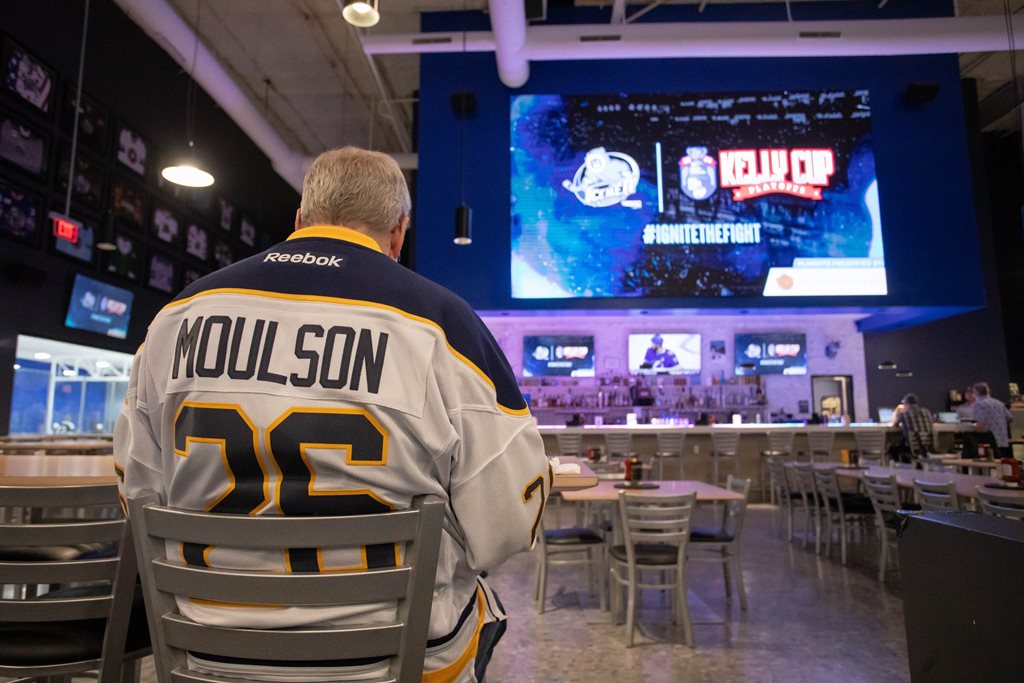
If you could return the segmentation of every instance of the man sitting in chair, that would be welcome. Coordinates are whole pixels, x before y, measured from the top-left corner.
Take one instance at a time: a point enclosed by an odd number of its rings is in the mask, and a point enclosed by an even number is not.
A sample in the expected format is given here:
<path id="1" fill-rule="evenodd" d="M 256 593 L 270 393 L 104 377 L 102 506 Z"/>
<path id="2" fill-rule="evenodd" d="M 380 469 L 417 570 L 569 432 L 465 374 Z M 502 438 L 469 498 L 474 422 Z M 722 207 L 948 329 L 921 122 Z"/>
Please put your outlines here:
<path id="1" fill-rule="evenodd" d="M 934 435 L 933 419 L 930 411 L 919 405 L 918 397 L 912 393 L 908 393 L 894 411 L 891 425 L 900 427 L 910 454 L 913 458 L 922 457 L 933 451 Z"/>
<path id="2" fill-rule="evenodd" d="M 307 170 L 294 232 L 285 242 L 194 282 L 157 315 L 135 360 L 124 409 L 116 427 L 115 452 L 126 498 L 150 489 L 168 506 L 210 512 L 261 515 L 365 514 L 409 507 L 414 496 L 433 493 L 448 504 L 437 571 L 424 672 L 439 681 L 480 681 L 492 650 L 505 628 L 503 608 L 480 575 L 533 544 L 552 477 L 539 434 L 504 355 L 480 319 L 462 299 L 396 263 L 409 224 L 410 200 L 404 177 L 390 156 L 353 148 L 324 152 Z M 256 570 L 316 572 L 397 565 L 402 549 L 380 545 L 337 549 L 295 549 L 283 554 L 224 547 L 181 548 L 180 556 L 189 564 Z M 362 607 L 289 607 L 209 604 L 178 596 L 181 613 L 199 623 L 252 628 L 285 628 L 309 625 L 365 623 L 376 618 Z M 358 653 L 343 653 L 337 668 L 311 670 L 258 661 L 224 662 L 193 658 L 191 665 L 208 672 L 231 671 L 303 681 L 365 679 L 377 664 L 360 661 Z"/>

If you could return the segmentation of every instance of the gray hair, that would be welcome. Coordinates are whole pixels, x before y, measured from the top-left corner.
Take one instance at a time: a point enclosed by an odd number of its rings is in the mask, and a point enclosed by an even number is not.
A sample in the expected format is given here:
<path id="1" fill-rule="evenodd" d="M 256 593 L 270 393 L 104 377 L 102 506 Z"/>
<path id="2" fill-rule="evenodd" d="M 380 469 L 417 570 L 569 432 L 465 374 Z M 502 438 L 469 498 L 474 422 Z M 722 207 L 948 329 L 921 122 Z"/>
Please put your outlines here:
<path id="1" fill-rule="evenodd" d="M 300 208 L 300 220 L 304 227 L 319 225 L 339 225 L 381 236 L 388 235 L 411 210 L 411 201 L 407 184 L 398 164 L 389 155 L 349 146 L 324 152 L 315 159 L 305 173 Z"/>
<path id="2" fill-rule="evenodd" d="M 990 389 L 988 384 L 984 382 L 979 382 L 974 385 L 974 390 L 977 395 L 982 396 L 990 396 Z"/>

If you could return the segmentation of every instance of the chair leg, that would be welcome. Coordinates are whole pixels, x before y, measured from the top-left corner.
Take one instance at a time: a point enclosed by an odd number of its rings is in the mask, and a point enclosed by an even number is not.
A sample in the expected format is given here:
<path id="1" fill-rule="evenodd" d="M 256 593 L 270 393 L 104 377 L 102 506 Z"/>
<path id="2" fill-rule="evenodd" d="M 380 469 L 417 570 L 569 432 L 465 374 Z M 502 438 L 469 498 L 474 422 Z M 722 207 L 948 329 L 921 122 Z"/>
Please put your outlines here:
<path id="1" fill-rule="evenodd" d="M 545 612 L 546 604 L 547 565 L 546 558 L 541 558 L 539 571 L 538 584 L 538 592 L 537 592 L 539 604 L 539 613 L 543 614 Z"/>
<path id="2" fill-rule="evenodd" d="M 794 513 L 792 505 L 792 501 L 787 507 L 787 542 L 793 542 L 794 526 L 793 519 Z"/>
<path id="3" fill-rule="evenodd" d="M 728 561 L 732 566 L 732 573 L 735 578 L 741 609 L 743 611 L 747 611 L 747 602 L 744 583 L 740 563 L 740 559 L 739 555 L 730 555 Z"/>
<path id="4" fill-rule="evenodd" d="M 880 536 L 881 548 L 879 562 L 879 573 L 878 578 L 879 582 L 884 582 L 888 555 L 888 541 L 885 528 L 883 527 L 880 531 Z"/>
<path id="5" fill-rule="evenodd" d="M 627 632 L 627 647 L 633 647 L 636 616 L 636 604 L 638 597 L 638 590 L 639 577 L 638 572 L 630 572 L 630 582 L 627 588 L 628 592 L 627 597 L 626 620 Z"/>
<path id="6" fill-rule="evenodd" d="M 732 581 L 730 575 L 730 566 L 729 566 L 727 553 L 724 547 L 721 549 L 722 559 L 722 567 L 725 590 L 727 601 L 731 598 L 732 592 Z"/>
<path id="7" fill-rule="evenodd" d="M 829 558 L 831 557 L 832 540 L 834 531 L 833 526 L 833 520 L 834 516 L 830 508 L 826 513 L 826 519 L 827 523 L 825 532 L 826 536 L 825 541 L 825 556 Z"/>
<path id="8" fill-rule="evenodd" d="M 712 454 L 712 462 L 713 468 L 712 479 L 712 483 L 717 486 L 719 483 L 719 458 L 716 454 Z"/>
<path id="9" fill-rule="evenodd" d="M 688 599 L 686 587 L 686 579 L 685 570 L 679 572 L 679 576 L 677 580 L 675 589 L 677 602 L 684 633 L 684 640 L 687 646 L 693 649 L 694 645 L 693 628 L 688 603 Z"/>

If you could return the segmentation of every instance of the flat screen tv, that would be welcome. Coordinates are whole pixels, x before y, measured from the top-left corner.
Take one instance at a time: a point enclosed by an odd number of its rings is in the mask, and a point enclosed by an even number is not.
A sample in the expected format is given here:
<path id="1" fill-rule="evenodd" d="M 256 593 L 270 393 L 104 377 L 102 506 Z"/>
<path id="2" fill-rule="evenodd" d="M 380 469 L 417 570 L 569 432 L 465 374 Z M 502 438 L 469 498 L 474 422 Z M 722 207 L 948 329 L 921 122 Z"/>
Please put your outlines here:
<path id="1" fill-rule="evenodd" d="M 65 327 L 85 330 L 124 340 L 127 336 L 134 294 L 128 290 L 102 282 L 81 274 L 76 274 L 65 320 Z"/>
<path id="2" fill-rule="evenodd" d="M 648 375 L 686 375 L 699 374 L 701 369 L 701 335 L 694 333 L 654 333 L 630 334 L 628 338 L 628 365 L 630 373 Z"/>
<path id="3" fill-rule="evenodd" d="M 806 335 L 801 333 L 773 332 L 764 333 L 736 334 L 735 339 L 735 356 L 736 366 L 735 371 L 736 375 L 764 374 L 807 375 L 807 356 Z"/>
<path id="4" fill-rule="evenodd" d="M 540 335 L 524 337 L 523 368 L 523 377 L 556 376 L 591 377 L 595 376 L 594 346 L 594 336 L 566 336 Z"/>
<path id="5" fill-rule="evenodd" d="M 810 91 L 659 94 L 513 95 L 510 108 L 511 294 L 515 299 L 641 297 L 688 298 L 883 295 L 887 293 L 878 187 L 872 141 L 870 97 L 866 88 Z"/>

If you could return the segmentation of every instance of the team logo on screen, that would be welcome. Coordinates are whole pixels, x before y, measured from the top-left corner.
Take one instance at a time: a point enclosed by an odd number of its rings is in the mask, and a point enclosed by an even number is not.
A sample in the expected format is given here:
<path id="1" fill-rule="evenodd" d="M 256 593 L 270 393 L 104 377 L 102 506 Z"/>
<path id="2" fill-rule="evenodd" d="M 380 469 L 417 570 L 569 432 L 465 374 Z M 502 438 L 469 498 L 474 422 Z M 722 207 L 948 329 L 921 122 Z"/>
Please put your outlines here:
<path id="1" fill-rule="evenodd" d="M 745 149 L 723 150 L 719 153 L 721 188 L 733 188 L 733 201 L 741 201 L 775 193 L 782 193 L 813 200 L 822 200 L 822 187 L 827 187 L 835 170 L 834 150 L 800 148 L 796 149 Z"/>
<path id="2" fill-rule="evenodd" d="M 620 152 L 608 152 L 604 147 L 598 147 L 587 152 L 583 163 L 577 170 L 572 180 L 562 180 L 563 187 L 573 193 L 581 203 L 591 207 L 600 208 L 618 205 L 634 209 L 640 209 L 643 203 L 638 199 L 628 199 L 636 192 L 640 177 L 639 166 L 633 158 Z"/>
<path id="3" fill-rule="evenodd" d="M 714 194 L 718 187 L 715 158 L 708 156 L 708 147 L 696 146 L 686 147 L 686 155 L 679 160 L 680 172 L 680 191 L 689 198 L 695 201 L 704 201 Z"/>

